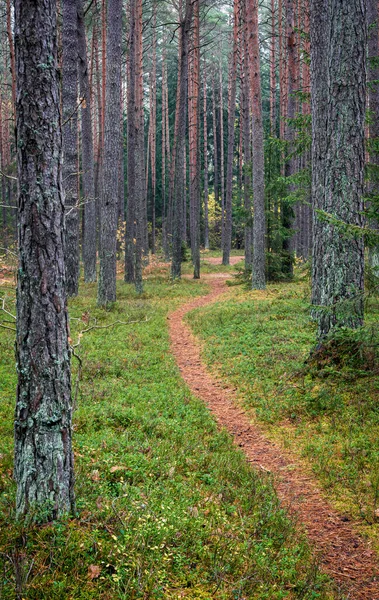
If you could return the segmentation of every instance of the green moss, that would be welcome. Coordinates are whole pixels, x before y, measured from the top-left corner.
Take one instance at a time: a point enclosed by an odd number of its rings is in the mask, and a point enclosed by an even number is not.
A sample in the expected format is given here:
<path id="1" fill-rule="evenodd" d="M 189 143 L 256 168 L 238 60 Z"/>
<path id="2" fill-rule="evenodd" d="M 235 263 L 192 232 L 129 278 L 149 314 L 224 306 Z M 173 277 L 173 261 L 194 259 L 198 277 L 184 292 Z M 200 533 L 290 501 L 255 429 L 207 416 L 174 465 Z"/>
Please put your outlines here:
<path id="1" fill-rule="evenodd" d="M 108 329 L 96 329 L 84 335 L 77 350 L 83 362 L 83 371 L 74 418 L 74 441 L 78 516 L 41 527 L 23 527 L 14 523 L 14 485 L 12 481 L 13 413 L 16 380 L 11 333 L 0 329 L 0 433 L 2 442 L 0 464 L 0 598 L 14 599 L 17 574 L 21 596 L 29 600 L 60 599 L 199 598 L 277 600 L 286 598 L 325 599 L 334 597 L 326 578 L 319 573 L 306 541 L 279 505 L 269 477 L 254 473 L 224 431 L 219 431 L 205 406 L 192 396 L 182 381 L 169 347 L 167 313 L 180 303 L 203 292 L 204 284 L 187 280 L 171 284 L 166 277 L 152 277 L 146 283 L 143 298 L 137 296 L 132 286 L 118 283 L 118 303 L 105 312 L 96 307 L 96 285 L 82 283 L 80 296 L 70 303 L 71 337 L 75 343 L 79 332 L 92 324 L 107 325 L 117 321 L 139 321 L 129 325 L 118 324 Z M 78 366 L 73 359 L 74 385 Z"/>
<path id="2" fill-rule="evenodd" d="M 195 333 L 205 341 L 203 355 L 210 368 L 215 369 L 237 389 L 241 400 L 272 435 L 304 458 L 337 506 L 360 520 L 363 530 L 371 536 L 379 547 L 379 534 L 377 520 L 379 505 L 379 388 L 377 374 L 377 357 L 373 356 L 373 346 L 378 347 L 378 334 L 370 338 L 369 325 L 378 320 L 379 306 L 377 298 L 369 302 L 366 315 L 368 330 L 353 333 L 341 332 L 320 368 L 304 365 L 316 340 L 315 324 L 311 321 L 308 300 L 308 290 L 304 283 L 299 282 L 269 286 L 265 293 L 247 292 L 235 287 L 231 300 L 191 312 L 189 319 Z"/>

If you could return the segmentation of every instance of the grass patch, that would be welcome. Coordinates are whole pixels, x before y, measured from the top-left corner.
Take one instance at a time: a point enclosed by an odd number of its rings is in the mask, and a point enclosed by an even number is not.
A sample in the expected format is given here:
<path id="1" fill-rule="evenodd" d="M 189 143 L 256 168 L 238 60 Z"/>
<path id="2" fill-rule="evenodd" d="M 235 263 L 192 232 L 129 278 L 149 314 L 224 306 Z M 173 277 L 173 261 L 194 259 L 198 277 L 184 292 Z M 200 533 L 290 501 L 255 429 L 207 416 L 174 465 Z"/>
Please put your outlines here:
<path id="1" fill-rule="evenodd" d="M 187 280 L 170 284 L 163 270 L 147 281 L 143 297 L 136 297 L 132 287 L 118 283 L 118 303 L 107 312 L 96 308 L 96 286 L 82 284 L 80 297 L 70 303 L 73 342 L 89 320 L 105 326 L 116 321 L 141 321 L 135 324 L 95 330 L 83 336 L 78 350 L 83 362 L 83 375 L 74 416 L 74 437 L 77 507 L 77 517 L 42 526 L 26 528 L 15 522 L 12 471 L 14 397 L 16 384 L 12 332 L 0 329 L 0 591 L 1 600 L 20 599 L 131 599 L 138 598 L 243 599 L 272 600 L 301 598 L 308 600 L 335 598 L 326 577 L 320 575 L 306 541 L 279 505 L 269 477 L 253 472 L 225 432 L 219 431 L 205 406 L 191 395 L 182 380 L 168 348 L 167 313 L 179 303 L 204 291 L 204 284 Z M 73 360 L 74 382 L 77 366 Z"/>
<path id="2" fill-rule="evenodd" d="M 210 368 L 215 370 L 237 388 L 242 402 L 255 413 L 256 417 L 272 435 L 305 460 L 305 465 L 311 468 L 336 506 L 359 520 L 363 531 L 371 536 L 379 550 L 379 387 L 373 347 L 378 345 L 378 335 L 373 342 L 369 327 L 378 320 L 379 301 L 374 299 L 368 303 L 366 316 L 367 328 L 353 336 L 343 332 L 326 353 L 324 348 L 305 369 L 305 362 L 315 341 L 316 331 L 309 314 L 308 291 L 306 283 L 298 281 L 293 283 L 270 285 L 265 292 L 250 292 L 240 288 L 233 288 L 233 297 L 227 301 L 194 311 L 188 317 L 194 331 L 204 342 L 203 355 Z"/>

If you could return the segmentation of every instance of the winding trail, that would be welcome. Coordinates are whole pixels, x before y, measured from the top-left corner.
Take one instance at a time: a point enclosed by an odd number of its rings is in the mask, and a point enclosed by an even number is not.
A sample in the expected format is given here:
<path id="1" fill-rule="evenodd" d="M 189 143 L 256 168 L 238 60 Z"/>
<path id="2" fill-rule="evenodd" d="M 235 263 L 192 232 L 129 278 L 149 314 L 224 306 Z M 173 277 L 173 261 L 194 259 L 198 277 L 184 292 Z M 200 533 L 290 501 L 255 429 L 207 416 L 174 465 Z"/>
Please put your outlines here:
<path id="1" fill-rule="evenodd" d="M 256 468 L 273 474 L 275 488 L 282 503 L 303 525 L 319 556 L 322 570 L 333 578 L 341 591 L 351 600 L 379 600 L 379 566 L 378 557 L 365 540 L 354 530 L 347 518 L 331 507 L 322 496 L 315 481 L 296 462 L 296 458 L 265 437 L 257 425 L 251 422 L 244 411 L 237 403 L 232 389 L 226 387 L 224 382 L 216 380 L 207 370 L 201 359 L 200 347 L 190 329 L 183 321 L 184 316 L 193 309 L 205 306 L 217 300 L 227 291 L 224 280 L 231 275 L 221 274 L 204 276 L 211 288 L 208 294 L 186 303 L 169 315 L 169 327 L 172 351 L 175 357 L 183 378 L 193 393 L 205 402 L 215 417 L 220 427 L 225 427 L 233 437 L 236 444 L 242 449 L 250 463 Z M 219 259 L 206 259 L 214 264 L 219 264 Z M 233 257 L 233 264 L 241 258 Z"/>

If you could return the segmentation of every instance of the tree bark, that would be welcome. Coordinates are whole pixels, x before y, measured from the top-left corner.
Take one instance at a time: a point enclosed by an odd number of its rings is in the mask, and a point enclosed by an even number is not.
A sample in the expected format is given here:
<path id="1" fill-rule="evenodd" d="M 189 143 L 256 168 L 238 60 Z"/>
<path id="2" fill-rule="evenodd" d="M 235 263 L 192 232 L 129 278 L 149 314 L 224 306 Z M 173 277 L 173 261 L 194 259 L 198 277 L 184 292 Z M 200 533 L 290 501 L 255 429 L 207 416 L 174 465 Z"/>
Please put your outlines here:
<path id="1" fill-rule="evenodd" d="M 250 85 L 252 100 L 252 118 L 253 124 L 252 128 L 253 156 L 253 205 L 254 209 L 253 232 L 253 262 L 252 285 L 253 289 L 264 289 L 266 284 L 265 279 L 265 208 L 264 185 L 264 149 L 263 130 L 261 84 L 259 42 L 258 19 L 258 0 L 247 0 L 247 20 L 250 70 Z"/>
<path id="2" fill-rule="evenodd" d="M 189 39 L 193 13 L 193 4 L 192 0 L 186 0 L 185 14 L 180 23 L 181 37 L 181 49 L 178 79 L 180 84 L 178 99 L 179 103 L 178 112 L 178 126 L 176 144 L 175 169 L 175 182 L 173 210 L 173 248 L 171 270 L 171 275 L 172 279 L 179 279 L 181 275 L 182 251 L 182 236 L 183 216 L 184 160 L 185 138 L 186 131 L 187 111 L 188 83 L 188 61 Z"/>
<path id="3" fill-rule="evenodd" d="M 104 143 L 100 212 L 100 265 L 98 291 L 98 305 L 103 306 L 116 301 L 116 264 L 119 175 L 120 147 L 120 137 L 119 133 L 120 121 L 122 38 L 122 0 L 108 0 L 107 17 L 106 88 Z"/>
<path id="4" fill-rule="evenodd" d="M 81 98 L 81 119 L 82 163 L 83 176 L 82 183 L 83 187 L 84 215 L 83 255 L 84 271 L 84 278 L 86 282 L 92 282 L 96 281 L 96 211 L 94 175 L 94 159 L 92 125 L 92 108 L 87 58 L 85 24 L 83 10 L 83 0 L 78 0 L 78 35 L 79 69 L 80 92 Z"/>
<path id="5" fill-rule="evenodd" d="M 125 282 L 132 283 L 135 281 L 135 261 L 134 256 L 135 222 L 135 151 L 135 131 L 134 122 L 136 78 L 136 19 L 135 0 L 129 1 L 129 54 L 127 67 L 128 71 L 127 98 L 127 205 L 126 222 L 125 245 Z"/>
<path id="6" fill-rule="evenodd" d="M 209 249 L 209 211 L 208 207 L 209 195 L 208 160 L 208 138 L 207 115 L 207 96 L 206 67 L 206 63 L 204 59 L 203 78 L 203 141 L 204 145 L 203 149 L 204 157 L 204 246 L 206 250 Z"/>
<path id="7" fill-rule="evenodd" d="M 237 62 L 238 40 L 239 10 L 239 0 L 234 0 L 233 17 L 233 43 L 229 81 L 230 85 L 228 103 L 228 135 L 227 158 L 226 197 L 225 198 L 224 228 L 223 243 L 223 252 L 222 265 L 228 265 L 230 261 L 230 257 L 232 236 L 232 210 L 233 188 L 233 173 L 234 153 L 235 131 L 236 86 L 237 84 Z"/>
<path id="8" fill-rule="evenodd" d="M 367 5 L 368 47 L 368 91 L 369 113 L 370 117 L 369 122 L 369 149 L 370 175 L 369 192 L 371 195 L 378 196 L 379 190 L 379 63 L 378 59 L 379 51 L 379 34 L 378 11 L 378 0 L 368 0 Z M 379 247 L 377 243 L 375 246 L 369 248 L 369 260 L 371 268 L 378 269 L 379 265 Z M 378 223 L 375 221 L 370 224 L 378 230 Z"/>
<path id="9" fill-rule="evenodd" d="M 249 64 L 248 47 L 247 43 L 248 37 L 246 21 L 246 2 L 243 2 L 242 8 L 243 12 L 243 50 L 241 76 L 241 100 L 244 162 L 243 175 L 244 197 L 245 225 L 244 237 L 245 259 L 245 269 L 251 271 L 252 267 L 252 215 L 251 198 L 252 194 L 251 175 L 252 164 L 250 114 L 249 73 Z"/>
<path id="10" fill-rule="evenodd" d="M 47 521 L 74 510 L 74 484 L 71 417 L 72 413 L 67 309 L 66 302 L 64 252 L 64 209 L 61 172 L 60 98 L 57 63 L 56 4 L 54 0 L 45 0 L 37 3 L 33 0 L 15 0 L 15 41 L 17 80 L 17 149 L 19 188 L 19 264 L 17 290 L 17 321 L 16 350 L 18 381 L 15 421 L 15 464 L 14 471 L 17 488 L 16 510 L 19 517 L 26 516 L 31 520 Z"/>
<path id="11" fill-rule="evenodd" d="M 315 210 L 312 281 L 312 302 L 315 306 L 313 313 L 318 322 L 318 335 L 319 343 L 334 328 L 344 326 L 356 328 L 363 323 L 363 300 L 364 248 L 362 236 L 352 238 L 341 232 L 339 225 L 329 219 L 322 219 L 319 211 L 323 211 L 339 222 L 355 226 L 363 226 L 363 216 L 364 132 L 366 84 L 366 4 L 361 0 L 311 0 L 311 75 L 312 97 L 312 152 L 313 174 L 312 187 L 313 205 Z"/>
<path id="12" fill-rule="evenodd" d="M 65 215 L 66 220 L 65 233 L 65 256 L 67 292 L 70 297 L 78 294 L 79 284 L 79 220 L 77 174 L 78 154 L 77 136 L 78 132 L 78 35 L 77 0 L 62 0 L 62 96 L 63 118 L 63 178 L 66 210 Z"/>
<path id="13" fill-rule="evenodd" d="M 194 14 L 194 22 L 190 57 L 189 88 L 189 106 L 188 110 L 189 114 L 189 163 L 190 185 L 190 222 L 191 248 L 192 260 L 194 268 L 194 279 L 200 278 L 200 173 L 199 150 L 199 94 L 200 72 L 200 30 L 199 7 L 199 0 L 195 0 L 193 8 Z"/>

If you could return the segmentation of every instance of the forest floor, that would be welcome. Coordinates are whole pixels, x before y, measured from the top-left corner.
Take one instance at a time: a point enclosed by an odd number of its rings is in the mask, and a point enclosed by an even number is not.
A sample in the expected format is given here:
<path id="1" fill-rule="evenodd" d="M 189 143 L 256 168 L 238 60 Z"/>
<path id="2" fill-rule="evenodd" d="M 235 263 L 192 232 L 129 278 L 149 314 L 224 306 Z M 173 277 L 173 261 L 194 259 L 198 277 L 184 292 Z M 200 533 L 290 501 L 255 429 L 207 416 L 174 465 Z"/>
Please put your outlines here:
<path id="1" fill-rule="evenodd" d="M 145 293 L 138 297 L 132 286 L 118 282 L 118 302 L 107 311 L 96 307 L 96 284 L 81 284 L 80 295 L 69 302 L 72 345 L 80 342 L 75 351 L 82 360 L 81 380 L 78 386 L 78 361 L 73 357 L 74 432 L 77 514 L 73 517 L 41 525 L 26 525 L 16 522 L 14 512 L 15 488 L 12 476 L 13 454 L 13 421 L 16 381 L 14 362 L 14 331 L 0 327 L 0 600 L 87 600 L 142 599 L 237 600 L 329 600 L 341 597 L 328 577 L 321 573 L 309 542 L 280 504 L 269 475 L 252 469 L 225 430 L 220 431 L 202 400 L 193 395 L 183 380 L 170 349 L 167 314 L 188 301 L 209 291 L 209 283 L 184 279 L 180 282 L 170 283 L 167 266 L 156 262 L 146 269 Z M 3 272 L 0 293 L 9 312 L 15 312 L 14 273 Z M 12 328 L 12 317 L 1 312 L 0 323 Z M 218 267 L 209 264 L 207 270 L 217 272 Z"/>
<path id="2" fill-rule="evenodd" d="M 170 315 L 170 332 L 173 351 L 178 363 L 182 376 L 193 393 L 204 400 L 215 416 L 219 425 L 226 428 L 233 437 L 236 444 L 243 449 L 249 461 L 255 467 L 272 475 L 275 488 L 284 506 L 298 519 L 319 552 L 322 568 L 338 582 L 340 590 L 356 600 L 373 600 L 379 598 L 379 581 L 378 556 L 352 526 L 351 520 L 346 515 L 335 510 L 326 500 L 309 469 L 303 467 L 298 457 L 265 435 L 264 430 L 252 421 L 252 413 L 248 414 L 236 397 L 236 388 L 227 387 L 223 378 L 210 375 L 202 362 L 200 346 L 183 319 L 192 311 L 211 304 L 219 300 L 221 295 L 226 294 L 226 300 L 231 295 L 225 285 L 225 277 L 221 276 L 207 276 L 211 290 L 206 296 L 192 300 L 179 308 Z M 212 320 L 213 307 L 204 318 Z M 230 356 L 226 355 L 223 361 L 230 364 Z M 217 307 L 222 313 L 222 303 Z M 212 264 L 218 259 L 211 259 Z M 264 296 L 265 292 L 257 294 Z M 233 262 L 239 261 L 235 257 Z"/>
<path id="3" fill-rule="evenodd" d="M 182 282 L 168 280 L 168 265 L 154 260 L 145 271 L 145 293 L 140 297 L 120 279 L 117 304 L 105 311 L 96 307 L 96 285 L 81 284 L 80 297 L 70 300 L 71 339 L 82 362 L 81 380 L 78 384 L 78 361 L 73 357 L 74 422 L 77 516 L 41 526 L 25 526 L 14 519 L 13 444 L 13 412 L 16 382 L 12 331 L 0 328 L 0 600 L 29 599 L 101 599 L 278 600 L 376 599 L 374 588 L 367 588 L 373 565 L 369 542 L 378 549 L 377 532 L 379 437 L 378 385 L 373 375 L 346 370 L 318 379 L 300 373 L 315 334 L 310 322 L 306 283 L 298 280 L 290 284 L 270 285 L 266 292 L 250 292 L 240 286 L 226 287 L 236 267 L 222 267 L 216 253 L 203 253 L 201 281 L 191 280 L 191 263 L 184 263 Z M 319 481 L 315 518 L 324 523 L 326 509 L 332 527 L 342 528 L 345 546 L 342 551 L 336 535 L 334 555 L 311 534 L 321 527 L 308 523 L 303 515 L 305 489 L 314 491 L 313 478 Z M 12 270 L 0 276 L 0 295 L 9 311 L 14 313 L 14 282 Z M 183 339 L 177 339 L 181 373 L 172 352 L 169 331 L 175 323 Z M 206 404 L 217 398 L 221 409 L 221 429 Z M 358 592 L 351 592 L 353 557 L 360 558 L 355 581 Z M 376 300 L 369 307 L 369 321 L 378 321 L 379 306 Z M 186 369 L 195 369 L 196 382 L 185 383 Z M 246 446 L 252 442 L 260 455 L 246 457 Z M 10 321 L 9 316 L 0 312 L 0 325 Z M 370 541 L 365 545 L 351 523 Z M 187 326 L 189 322 L 201 345 L 195 341 Z M 323 495 L 332 501 L 334 508 L 328 508 Z M 267 460 L 273 448 L 276 459 Z M 232 436 L 226 431 L 232 422 Z"/>

